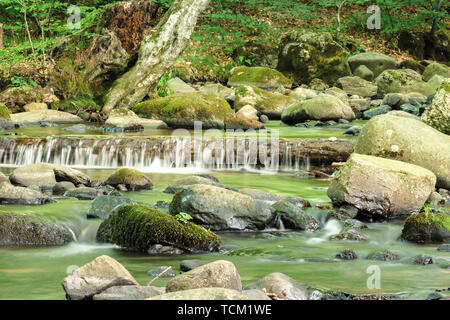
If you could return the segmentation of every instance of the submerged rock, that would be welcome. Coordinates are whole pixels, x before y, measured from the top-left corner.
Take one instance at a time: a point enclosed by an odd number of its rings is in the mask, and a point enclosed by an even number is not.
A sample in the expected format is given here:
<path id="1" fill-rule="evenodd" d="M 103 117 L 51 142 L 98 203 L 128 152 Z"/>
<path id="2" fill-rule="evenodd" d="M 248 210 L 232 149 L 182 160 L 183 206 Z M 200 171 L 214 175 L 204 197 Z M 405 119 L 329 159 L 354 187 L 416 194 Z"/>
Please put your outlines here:
<path id="1" fill-rule="evenodd" d="M 157 210 L 141 205 L 126 205 L 120 208 L 118 212 L 112 215 L 101 224 L 97 233 L 97 240 L 101 242 L 110 241 L 122 247 L 142 252 L 146 252 L 154 245 L 170 245 L 184 250 L 193 252 L 204 251 L 213 251 L 217 250 L 222 240 L 213 233 L 201 227 L 190 222 L 183 223 L 178 221 L 175 217 Z"/>
<path id="2" fill-rule="evenodd" d="M 343 251 L 336 254 L 336 257 L 343 260 L 354 260 L 358 258 L 357 254 L 351 249 L 347 249 Z"/>
<path id="3" fill-rule="evenodd" d="M 267 293 L 275 295 L 276 300 L 308 300 L 309 296 L 307 290 L 299 284 L 293 279 L 289 277 L 284 274 L 276 272 L 277 273 L 272 273 L 266 276 L 257 282 L 252 284 L 247 285 L 243 290 L 249 290 L 253 289 L 262 290 L 264 289 Z"/>
<path id="4" fill-rule="evenodd" d="M 199 288 L 224 288 L 242 291 L 242 286 L 240 276 L 234 264 L 228 261 L 220 260 L 196 268 L 176 277 L 169 281 L 166 287 L 166 293 Z"/>
<path id="5" fill-rule="evenodd" d="M 258 87 L 264 89 L 277 89 L 283 87 L 290 88 L 292 85 L 292 81 L 286 77 L 280 72 L 276 70 L 264 67 L 250 67 L 240 66 L 233 68 L 230 72 L 230 76 L 228 80 L 228 85 L 233 87 L 237 87 L 243 85 L 250 85 Z"/>
<path id="6" fill-rule="evenodd" d="M 410 164 L 398 161 L 357 154 L 353 154 L 333 179 L 326 193 L 335 205 L 349 204 L 367 213 L 388 218 L 407 215 L 418 212 L 422 207 L 435 187 L 436 179 L 433 173 L 426 169 Z"/>
<path id="7" fill-rule="evenodd" d="M 119 185 L 124 185 L 128 190 L 135 191 L 153 189 L 153 184 L 150 178 L 149 178 L 144 174 L 136 170 L 127 168 L 121 168 L 116 171 L 105 181 L 104 185 L 110 185 L 116 187 Z"/>
<path id="8" fill-rule="evenodd" d="M 346 227 L 348 228 L 345 228 L 338 234 L 330 236 L 330 240 L 335 241 L 368 241 L 369 239 L 367 236 L 361 233 L 354 229 L 350 228 Z"/>
<path id="9" fill-rule="evenodd" d="M 69 300 L 87 300 L 91 299 L 96 295 L 101 293 L 109 288 L 117 286 L 139 285 L 133 277 L 119 262 L 108 256 L 104 255 L 98 257 L 92 261 L 77 269 L 70 275 L 65 278 L 62 282 L 62 286 L 66 293 L 66 298 Z"/>
<path id="10" fill-rule="evenodd" d="M 433 172 L 437 178 L 437 186 L 450 189 L 450 136 L 446 135 L 419 121 L 412 119 L 390 115 L 382 115 L 372 119 L 365 124 L 357 140 L 354 150 L 357 153 L 398 160 L 418 165 L 423 167 Z"/>
<path id="11" fill-rule="evenodd" d="M 276 217 L 270 204 L 259 200 L 255 200 L 249 196 L 214 186 L 208 185 L 194 185 L 176 193 L 170 206 L 170 213 L 175 215 L 181 212 L 189 213 L 193 218 L 195 222 L 213 230 L 221 231 L 230 230 L 240 231 L 247 230 L 261 230 L 272 224 Z"/>
<path id="12" fill-rule="evenodd" d="M 401 236 L 402 239 L 412 242 L 419 243 L 435 243 L 450 242 L 450 215 L 436 212 L 421 212 L 421 213 L 413 215 L 407 218 L 404 224 Z"/>
<path id="13" fill-rule="evenodd" d="M 393 261 L 400 260 L 402 257 L 403 256 L 399 253 L 388 250 L 383 250 L 385 251 L 380 251 L 373 253 L 368 256 L 368 259 L 372 260 L 387 261 Z"/>
<path id="14" fill-rule="evenodd" d="M 284 111 L 281 118 L 284 123 L 292 125 L 309 120 L 319 120 L 323 121 L 344 119 L 350 121 L 355 119 L 355 115 L 350 106 L 334 96 L 323 94 L 318 96 L 291 106 Z"/>
<path id="15" fill-rule="evenodd" d="M 209 301 L 214 300 L 222 300 L 220 301 L 229 300 L 249 300 L 247 296 L 241 292 L 236 290 L 229 289 L 223 288 L 199 288 L 195 289 L 172 292 L 160 295 L 153 297 L 148 300 L 177 300 L 175 301 L 184 300 L 205 300 Z"/>
<path id="16" fill-rule="evenodd" d="M 64 226 L 44 218 L 28 214 L 23 214 L 0 212 L 0 246 L 52 246 L 63 245 L 75 240 L 71 231 Z"/>

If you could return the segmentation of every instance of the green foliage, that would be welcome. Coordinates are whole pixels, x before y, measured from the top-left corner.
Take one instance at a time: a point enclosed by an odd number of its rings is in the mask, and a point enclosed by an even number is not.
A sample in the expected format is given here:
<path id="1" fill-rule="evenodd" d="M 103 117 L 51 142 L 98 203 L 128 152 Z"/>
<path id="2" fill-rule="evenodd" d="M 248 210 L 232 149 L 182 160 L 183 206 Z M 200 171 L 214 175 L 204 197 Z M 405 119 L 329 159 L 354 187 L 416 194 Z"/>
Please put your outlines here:
<path id="1" fill-rule="evenodd" d="M 183 223 L 187 223 L 189 221 L 193 219 L 191 215 L 187 214 L 189 213 L 180 212 L 179 214 L 175 215 L 176 220 Z"/>
<path id="2" fill-rule="evenodd" d="M 39 85 L 34 81 L 28 77 L 19 77 L 13 76 L 12 78 L 11 76 L 9 87 L 30 87 L 28 86 L 36 87 Z"/>
<path id="3" fill-rule="evenodd" d="M 169 95 L 173 94 L 173 92 L 168 86 L 168 81 L 173 78 L 175 78 L 175 74 L 173 73 L 169 76 L 166 74 L 164 74 L 157 85 L 157 92 L 159 97 L 165 97 Z"/>

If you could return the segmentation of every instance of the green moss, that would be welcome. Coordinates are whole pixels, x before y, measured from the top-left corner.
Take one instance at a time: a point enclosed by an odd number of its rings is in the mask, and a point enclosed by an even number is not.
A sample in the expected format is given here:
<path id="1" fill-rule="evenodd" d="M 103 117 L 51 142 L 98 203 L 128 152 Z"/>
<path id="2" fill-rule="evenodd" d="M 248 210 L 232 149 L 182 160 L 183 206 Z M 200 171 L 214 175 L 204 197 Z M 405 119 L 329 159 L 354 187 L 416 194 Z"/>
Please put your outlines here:
<path id="1" fill-rule="evenodd" d="M 150 178 L 149 178 L 144 174 L 134 169 L 126 168 L 119 168 L 114 174 L 109 177 L 105 183 L 108 184 L 115 185 L 119 184 L 132 185 L 140 183 L 140 182 L 148 180 L 150 182 L 151 182 Z"/>
<path id="2" fill-rule="evenodd" d="M 405 227 L 411 227 L 418 228 L 422 226 L 442 228 L 450 231 L 450 215 L 443 213 L 436 212 L 434 213 L 421 212 L 421 213 L 409 216 L 405 222 Z"/>
<path id="3" fill-rule="evenodd" d="M 70 99 L 54 102 L 50 105 L 51 109 L 56 110 L 74 113 L 81 111 L 95 112 L 101 110 L 101 106 L 98 105 L 92 98 L 88 97 L 85 97 L 77 99 Z"/>
<path id="4" fill-rule="evenodd" d="M 0 104 L 0 119 L 8 119 L 9 121 L 10 117 L 10 113 L 9 110 L 5 104 Z"/>
<path id="5" fill-rule="evenodd" d="M 176 118 L 188 120 L 210 120 L 219 119 L 223 120 L 226 116 L 234 114 L 231 108 L 225 99 L 215 96 L 215 95 L 194 92 L 190 93 L 180 93 L 157 99 L 145 101 L 136 105 L 132 110 L 138 115 L 145 118 L 151 118 L 164 120 L 172 118 Z"/>
<path id="6" fill-rule="evenodd" d="M 254 84 L 258 86 L 269 87 L 275 87 L 280 86 L 291 87 L 293 82 L 278 71 L 273 69 L 262 67 L 249 67 L 241 66 L 233 69 L 231 74 L 229 78 L 229 83 L 235 85 L 250 84 Z"/>
<path id="7" fill-rule="evenodd" d="M 450 93 L 450 81 L 445 81 L 440 85 L 439 90 L 444 90 L 447 92 L 445 93 Z"/>
<path id="8" fill-rule="evenodd" d="M 141 205 L 126 205 L 119 210 L 118 213 L 112 215 L 106 220 L 102 224 L 98 230 L 101 231 L 103 239 L 107 238 L 114 243 L 123 247 L 143 252 L 147 251 L 149 247 L 155 244 L 172 245 L 190 251 L 210 251 L 217 250 L 222 241 L 217 235 L 207 230 L 202 227 L 189 222 L 185 223 L 179 222 L 175 217 L 157 210 Z"/>

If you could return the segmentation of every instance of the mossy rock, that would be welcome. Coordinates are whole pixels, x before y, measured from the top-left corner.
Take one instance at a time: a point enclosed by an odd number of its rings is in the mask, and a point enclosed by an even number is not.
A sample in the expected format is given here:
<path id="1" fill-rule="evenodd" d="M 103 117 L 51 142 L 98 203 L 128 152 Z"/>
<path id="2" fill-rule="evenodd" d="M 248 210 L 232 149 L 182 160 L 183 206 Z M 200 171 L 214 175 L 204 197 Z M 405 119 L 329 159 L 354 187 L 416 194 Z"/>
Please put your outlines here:
<path id="1" fill-rule="evenodd" d="M 1 103 L 0 104 L 0 119 L 3 119 L 10 120 L 10 112 L 6 105 Z"/>
<path id="2" fill-rule="evenodd" d="M 162 120 L 168 125 L 173 128 L 194 128 L 194 121 L 202 121 L 204 128 L 224 128 L 225 124 L 225 119 L 234 115 L 233 111 L 226 100 L 215 95 L 195 92 L 185 93 L 174 94 L 166 97 L 153 100 L 148 100 L 138 104 L 131 109 L 139 116 L 145 118 Z"/>
<path id="3" fill-rule="evenodd" d="M 425 81 L 429 81 L 433 76 L 437 75 L 441 76 L 445 78 L 450 78 L 450 67 L 447 66 L 443 64 L 437 63 L 432 63 L 426 67 L 423 73 L 423 80 Z"/>
<path id="4" fill-rule="evenodd" d="M 348 51 L 334 41 L 330 33 L 323 33 L 301 32 L 293 31 L 287 35 L 281 40 L 279 60 L 277 69 L 293 80 L 295 85 L 308 83 L 315 78 L 319 78 L 331 85 L 335 83 L 339 78 L 351 75 L 350 67 L 347 61 Z"/>
<path id="5" fill-rule="evenodd" d="M 99 111 L 102 109 L 93 98 L 87 97 L 76 99 L 70 99 L 58 101 L 51 103 L 50 108 L 54 110 L 63 111 L 73 113 L 82 112 L 80 111 L 90 112 L 94 112 Z"/>
<path id="6" fill-rule="evenodd" d="M 0 246 L 53 246 L 66 244 L 74 240 L 71 231 L 62 225 L 58 224 L 47 219 L 32 215 L 27 214 L 23 214 L 0 212 Z"/>
<path id="7" fill-rule="evenodd" d="M 219 247 L 222 241 L 216 234 L 190 222 L 183 223 L 178 221 L 175 217 L 157 210 L 141 205 L 124 205 L 118 212 L 113 214 L 100 225 L 97 235 L 97 240 L 101 242 L 112 242 L 122 247 L 142 252 L 146 252 L 153 245 L 158 244 L 174 246 L 191 252 L 206 251 L 216 251 Z"/>
<path id="8" fill-rule="evenodd" d="M 402 232 L 401 238 L 408 241 L 418 243 L 435 243 L 450 242 L 450 216 L 449 214 L 434 212 L 422 212 L 411 216 L 406 219 Z"/>
<path id="9" fill-rule="evenodd" d="M 110 185 L 115 187 L 118 185 L 122 184 L 126 186 L 128 190 L 135 191 L 153 189 L 153 184 L 150 178 L 149 178 L 144 174 L 136 170 L 127 168 L 120 168 L 105 181 L 105 185 Z"/>
<path id="10" fill-rule="evenodd" d="M 355 115 L 350 106 L 335 96 L 324 94 L 308 100 L 303 101 L 288 108 L 282 113 L 282 121 L 287 124 L 293 125 L 299 123 L 309 120 L 319 120 L 323 121 L 344 119 L 350 121 L 355 119 Z"/>
<path id="11" fill-rule="evenodd" d="M 450 136 L 450 80 L 448 81 L 444 81 L 441 85 L 433 100 L 432 105 L 426 108 L 421 118 L 423 122 L 440 131 Z"/>
<path id="12" fill-rule="evenodd" d="M 375 83 L 378 87 L 378 96 L 383 97 L 390 93 L 404 93 L 417 92 L 422 94 L 428 96 L 434 93 L 438 87 L 439 87 L 440 83 L 434 81 L 426 82 L 422 80 L 422 76 L 414 70 L 408 69 L 395 70 L 391 69 L 392 70 L 387 70 L 382 73 L 375 79 Z"/>
<path id="13" fill-rule="evenodd" d="M 263 67 L 252 67 L 241 66 L 233 68 L 230 72 L 230 76 L 228 80 L 228 85 L 236 87 L 243 85 L 250 85 L 258 87 L 264 89 L 276 89 L 280 87 L 288 88 L 292 87 L 292 81 L 286 77 L 280 72 L 274 69 Z"/>
<path id="14" fill-rule="evenodd" d="M 260 115 L 265 115 L 274 120 L 279 120 L 283 111 L 294 104 L 298 103 L 298 100 L 293 97 L 274 92 L 270 92 L 254 86 L 248 85 L 237 87 L 235 93 L 236 97 L 234 106 L 236 111 L 238 111 L 247 105 L 249 105 L 256 109 Z"/>

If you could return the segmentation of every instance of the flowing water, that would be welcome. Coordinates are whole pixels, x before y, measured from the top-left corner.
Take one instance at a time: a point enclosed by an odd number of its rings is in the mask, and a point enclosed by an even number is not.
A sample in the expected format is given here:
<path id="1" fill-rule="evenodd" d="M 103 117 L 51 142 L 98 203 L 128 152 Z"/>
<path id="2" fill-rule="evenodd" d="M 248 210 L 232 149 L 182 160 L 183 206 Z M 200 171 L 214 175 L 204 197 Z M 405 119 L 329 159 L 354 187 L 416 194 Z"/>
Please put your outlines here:
<path id="1" fill-rule="evenodd" d="M 450 254 L 437 251 L 437 246 L 421 246 L 399 241 L 402 225 L 398 223 L 383 223 L 369 224 L 369 228 L 362 232 L 371 237 L 369 242 L 329 242 L 328 237 L 342 229 L 342 225 L 337 221 L 328 221 L 319 232 L 312 233 L 283 230 L 274 232 L 246 233 L 221 233 L 225 247 L 239 248 L 236 254 L 218 253 L 167 257 L 142 255 L 123 250 L 112 245 L 100 245 L 95 242 L 95 233 L 101 221 L 85 219 L 91 201 L 61 200 L 56 203 L 33 207 L 29 206 L 0 206 L 1 211 L 31 213 L 68 223 L 77 232 L 77 241 L 63 247 L 21 248 L 0 248 L 0 299 L 64 299 L 64 292 L 60 281 L 69 273 L 100 255 L 106 254 L 116 259 L 126 267 L 141 285 L 145 285 L 150 279 L 146 274 L 148 270 L 164 265 L 172 266 L 175 272 L 179 271 L 179 261 L 186 259 L 199 259 L 206 262 L 222 259 L 230 260 L 237 266 L 244 285 L 256 281 L 270 272 L 283 272 L 302 284 L 356 294 L 371 293 L 392 293 L 407 292 L 405 299 L 424 298 L 434 290 L 450 287 L 449 262 L 424 266 L 406 264 L 402 261 L 384 262 L 365 259 L 367 255 L 375 251 L 388 249 L 400 252 L 407 259 L 423 253 L 442 260 L 450 261 Z M 284 195 L 302 196 L 315 204 L 330 204 L 325 192 L 330 182 L 324 179 L 302 179 L 295 176 L 294 171 L 273 173 L 259 170 L 212 170 L 197 168 L 215 175 L 224 184 L 236 188 L 253 188 Z M 162 173 L 155 170 L 146 174 L 154 181 L 154 190 L 128 193 L 129 197 L 141 202 L 154 203 L 159 200 L 170 201 L 172 196 L 162 192 L 167 185 L 186 175 L 178 173 Z M 379 266 L 381 273 L 381 289 L 369 289 L 366 282 L 371 275 L 367 270 L 372 265 Z M 106 168 L 82 168 L 92 179 L 105 180 L 114 170 Z M 334 254 L 351 247 L 360 258 L 353 261 L 338 261 Z M 342 132 L 322 132 L 321 137 L 342 136 Z M 158 279 L 152 285 L 164 286 L 168 279 Z M 7 175 L 14 168 L 5 166 L 0 170 Z M 320 209 L 311 209 L 311 213 L 321 219 Z M 189 167 L 189 173 L 194 171 Z"/>

